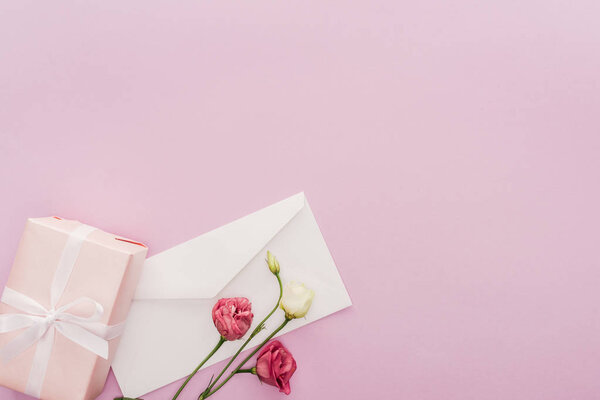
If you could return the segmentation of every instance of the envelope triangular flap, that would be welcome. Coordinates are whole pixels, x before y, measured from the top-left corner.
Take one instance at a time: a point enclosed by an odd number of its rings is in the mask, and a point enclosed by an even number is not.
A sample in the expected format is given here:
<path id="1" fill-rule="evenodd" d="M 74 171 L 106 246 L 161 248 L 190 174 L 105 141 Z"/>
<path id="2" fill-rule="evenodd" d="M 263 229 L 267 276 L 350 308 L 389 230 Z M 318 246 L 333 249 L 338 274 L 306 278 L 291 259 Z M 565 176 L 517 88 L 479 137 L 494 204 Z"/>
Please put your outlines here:
<path id="1" fill-rule="evenodd" d="M 258 211 L 151 257 L 146 260 L 143 273 L 135 297 L 137 299 L 192 299 L 211 298 L 217 295 L 305 205 L 305 193 L 300 193 L 289 198 Z"/>

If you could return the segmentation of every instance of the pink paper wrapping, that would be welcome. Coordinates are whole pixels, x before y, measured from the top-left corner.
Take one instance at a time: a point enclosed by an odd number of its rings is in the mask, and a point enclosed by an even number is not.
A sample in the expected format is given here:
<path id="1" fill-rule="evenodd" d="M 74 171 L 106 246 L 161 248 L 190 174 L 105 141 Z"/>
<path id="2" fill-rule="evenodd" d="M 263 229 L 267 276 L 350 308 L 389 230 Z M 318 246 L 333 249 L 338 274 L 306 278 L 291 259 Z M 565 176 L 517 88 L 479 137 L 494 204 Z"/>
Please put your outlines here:
<path id="1" fill-rule="evenodd" d="M 91 298 L 103 306 L 104 313 L 100 322 L 107 325 L 115 325 L 125 321 L 148 249 L 144 245 L 95 229 L 84 241 L 65 289 L 57 305 L 61 306 L 83 296 Z M 83 224 L 76 221 L 65 220 L 55 217 L 28 219 L 18 248 L 15 260 L 6 286 L 30 297 L 45 307 L 50 307 L 50 289 L 58 263 L 70 233 Z M 96 398 L 101 392 L 105 383 L 112 359 L 119 341 L 118 337 L 109 341 L 109 356 L 107 361 L 66 338 L 57 331 L 40 396 L 44 400 L 90 400 Z M 0 384 L 21 392 L 25 391 L 35 351 L 35 344 L 11 361 L 0 364 Z M 0 348 L 20 334 L 21 330 L 0 334 Z M 0 314 L 21 312 L 0 302 Z M 73 314 L 89 312 L 89 307 L 81 306 Z"/>

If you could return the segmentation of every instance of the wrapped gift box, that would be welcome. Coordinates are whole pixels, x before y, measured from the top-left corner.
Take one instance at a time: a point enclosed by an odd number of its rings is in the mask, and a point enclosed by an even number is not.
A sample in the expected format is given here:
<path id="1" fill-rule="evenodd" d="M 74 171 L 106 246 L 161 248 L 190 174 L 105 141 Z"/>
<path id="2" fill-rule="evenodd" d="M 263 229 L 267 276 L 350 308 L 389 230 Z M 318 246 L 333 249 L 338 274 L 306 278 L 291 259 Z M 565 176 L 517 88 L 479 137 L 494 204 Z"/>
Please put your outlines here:
<path id="1" fill-rule="evenodd" d="M 48 217 L 27 220 L 14 263 L 0 303 L 0 365 L 0 385 L 46 400 L 94 400 L 102 391 L 119 338 L 141 271 L 148 250 L 143 244 L 116 236 L 74 221 Z"/>

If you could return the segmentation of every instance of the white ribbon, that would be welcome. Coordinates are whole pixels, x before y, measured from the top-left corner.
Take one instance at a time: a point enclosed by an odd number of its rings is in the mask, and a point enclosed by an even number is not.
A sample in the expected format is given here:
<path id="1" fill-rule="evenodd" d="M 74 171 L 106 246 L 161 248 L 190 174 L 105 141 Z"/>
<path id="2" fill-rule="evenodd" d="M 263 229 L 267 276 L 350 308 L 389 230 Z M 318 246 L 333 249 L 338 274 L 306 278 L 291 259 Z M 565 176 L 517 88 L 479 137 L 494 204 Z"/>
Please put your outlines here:
<path id="1" fill-rule="evenodd" d="M 83 224 L 70 235 L 64 248 L 51 287 L 51 308 L 47 309 L 31 298 L 8 287 L 4 289 L 1 301 L 24 313 L 4 314 L 0 316 L 0 334 L 27 328 L 3 347 L 0 351 L 0 358 L 4 362 L 8 362 L 37 342 L 36 349 L 25 392 L 26 394 L 39 398 L 49 361 L 56 331 L 75 343 L 105 359 L 108 358 L 109 348 L 108 341 L 120 335 L 123 329 L 123 324 L 110 326 L 100 323 L 104 310 L 101 304 L 89 297 L 81 297 L 56 309 L 56 307 L 65 289 L 84 240 L 95 228 Z M 83 304 L 91 304 L 95 310 L 88 316 L 78 316 L 66 311 Z"/>

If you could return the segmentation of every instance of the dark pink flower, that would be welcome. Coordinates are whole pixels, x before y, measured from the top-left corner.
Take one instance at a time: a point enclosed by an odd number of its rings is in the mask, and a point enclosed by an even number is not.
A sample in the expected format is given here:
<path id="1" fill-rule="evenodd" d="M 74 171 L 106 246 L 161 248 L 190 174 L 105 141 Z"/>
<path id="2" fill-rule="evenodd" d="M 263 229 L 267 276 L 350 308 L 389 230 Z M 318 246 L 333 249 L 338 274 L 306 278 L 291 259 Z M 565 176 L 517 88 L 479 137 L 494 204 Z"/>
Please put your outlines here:
<path id="1" fill-rule="evenodd" d="M 243 337 L 250 327 L 252 323 L 253 317 L 251 310 L 251 303 L 247 298 L 239 297 L 237 298 L 225 298 L 218 301 L 213 308 L 212 312 L 212 316 L 215 326 L 222 337 L 229 341 L 237 340 Z"/>
<path id="2" fill-rule="evenodd" d="M 279 341 L 275 340 L 265 346 L 258 355 L 256 367 L 256 373 L 261 382 L 277 387 L 279 391 L 288 395 L 291 391 L 289 381 L 296 369 L 296 361 L 292 355 Z"/>

